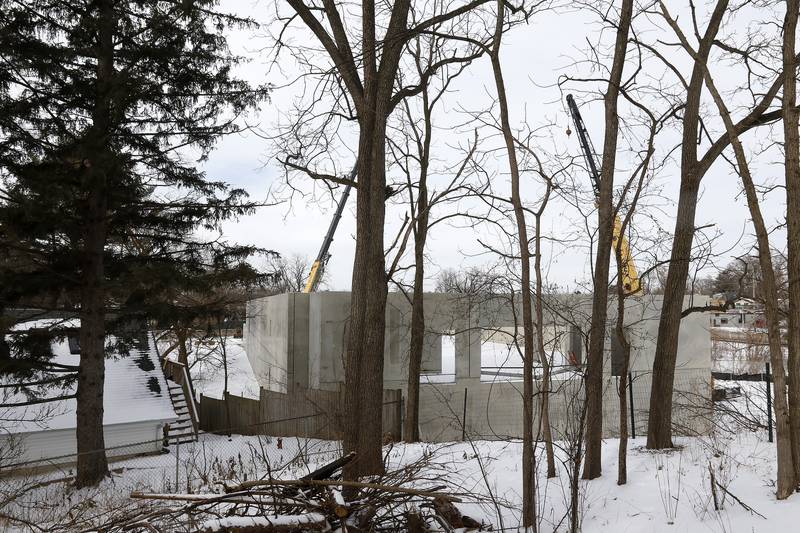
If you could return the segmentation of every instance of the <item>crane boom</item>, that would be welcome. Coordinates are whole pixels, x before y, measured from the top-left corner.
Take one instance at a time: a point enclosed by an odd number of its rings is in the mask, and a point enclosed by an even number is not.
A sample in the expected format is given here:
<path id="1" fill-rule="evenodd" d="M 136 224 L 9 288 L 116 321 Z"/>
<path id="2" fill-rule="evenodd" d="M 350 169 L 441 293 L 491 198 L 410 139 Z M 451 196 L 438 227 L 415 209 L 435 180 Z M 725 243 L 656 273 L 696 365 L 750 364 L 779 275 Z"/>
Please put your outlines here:
<path id="1" fill-rule="evenodd" d="M 576 103 L 572 95 L 568 94 L 566 98 L 569 109 L 573 119 L 584 158 L 589 172 L 596 198 L 599 198 L 600 190 L 600 181 L 599 166 L 596 157 L 596 153 Z"/>
<path id="2" fill-rule="evenodd" d="M 335 212 L 316 259 L 312 265 L 306 285 L 303 292 L 308 293 L 316 291 L 325 267 L 330 257 L 329 249 L 336 231 L 353 184 L 356 178 L 357 167 L 355 164 L 349 176 L 350 182 L 345 187 L 340 198 Z"/>
<path id="3" fill-rule="evenodd" d="M 616 250 L 617 244 L 621 238 L 620 250 L 621 254 L 621 270 L 619 274 L 623 282 L 623 286 L 627 294 L 634 295 L 643 293 L 635 262 L 631 254 L 629 243 L 622 232 L 622 223 L 618 214 L 614 214 L 614 222 L 612 244 L 612 249 Z M 600 179 L 599 166 L 595 151 L 577 105 L 572 95 L 568 93 L 566 100 L 573 119 L 583 154 L 590 176 L 596 199 L 599 200 L 600 186 Z"/>

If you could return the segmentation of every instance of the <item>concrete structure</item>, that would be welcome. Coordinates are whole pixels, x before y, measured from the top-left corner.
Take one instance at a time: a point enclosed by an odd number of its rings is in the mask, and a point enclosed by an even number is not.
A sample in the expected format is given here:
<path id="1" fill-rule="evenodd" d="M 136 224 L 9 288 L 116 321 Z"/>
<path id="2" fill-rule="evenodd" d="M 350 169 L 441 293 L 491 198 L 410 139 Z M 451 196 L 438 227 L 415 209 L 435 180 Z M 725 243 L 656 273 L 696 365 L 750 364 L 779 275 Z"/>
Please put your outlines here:
<path id="1" fill-rule="evenodd" d="M 460 439 L 463 429 L 475 437 L 519 436 L 522 428 L 520 356 L 516 346 L 522 342 L 518 297 L 507 295 L 469 295 L 429 293 L 425 295 L 426 334 L 420 407 L 421 434 L 428 440 Z M 263 389 L 285 392 L 298 388 L 336 390 L 344 380 L 343 364 L 350 295 L 342 291 L 309 294 L 285 294 L 249 301 L 244 336 L 247 355 Z M 545 304 L 544 330 L 546 349 L 554 371 L 551 393 L 551 412 L 557 432 L 566 436 L 577 415 L 571 410 L 580 403 L 573 400 L 582 394 L 580 385 L 591 307 L 591 295 L 548 295 Z M 676 401 L 692 401 L 702 412 L 694 418 L 694 409 L 678 408 L 678 422 L 687 433 L 704 431 L 710 391 L 711 345 L 707 316 L 695 312 L 682 320 L 676 376 Z M 649 375 L 653 363 L 661 297 L 649 295 L 626 300 L 626 332 L 632 345 L 631 370 L 633 378 L 635 428 L 638 434 L 646 423 L 646 412 L 649 399 Z M 411 306 L 403 294 L 390 292 L 387 303 L 384 360 L 384 388 L 406 389 L 410 333 Z M 604 426 L 609 436 L 614 434 L 619 423 L 616 386 L 620 355 L 619 344 L 610 331 L 607 343 Z M 612 331 L 616 318 L 616 302 L 609 302 L 609 324 Z M 467 420 L 462 420 L 466 402 Z M 703 304 L 694 297 L 693 305 Z M 680 419 L 684 415 L 697 420 Z"/>

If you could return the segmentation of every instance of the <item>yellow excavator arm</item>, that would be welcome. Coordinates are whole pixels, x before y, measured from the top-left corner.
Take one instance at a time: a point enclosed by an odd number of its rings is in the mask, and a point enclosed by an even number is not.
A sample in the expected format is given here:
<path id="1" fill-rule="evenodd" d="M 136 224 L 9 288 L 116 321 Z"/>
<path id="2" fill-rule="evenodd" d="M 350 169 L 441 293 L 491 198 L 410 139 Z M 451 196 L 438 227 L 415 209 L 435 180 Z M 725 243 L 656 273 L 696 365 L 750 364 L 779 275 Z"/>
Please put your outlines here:
<path id="1" fill-rule="evenodd" d="M 614 220 L 613 236 L 612 243 L 612 252 L 616 254 L 617 244 L 621 238 L 620 252 L 621 268 L 619 275 L 622 280 L 624 289 L 628 295 L 637 295 L 643 292 L 634 259 L 633 259 L 628 241 L 622 232 L 622 223 L 618 214 Z"/>
<path id="2" fill-rule="evenodd" d="M 315 291 L 318 285 L 320 277 L 321 272 L 322 260 L 316 260 L 312 265 L 308 279 L 303 292 L 306 293 L 311 293 Z"/>

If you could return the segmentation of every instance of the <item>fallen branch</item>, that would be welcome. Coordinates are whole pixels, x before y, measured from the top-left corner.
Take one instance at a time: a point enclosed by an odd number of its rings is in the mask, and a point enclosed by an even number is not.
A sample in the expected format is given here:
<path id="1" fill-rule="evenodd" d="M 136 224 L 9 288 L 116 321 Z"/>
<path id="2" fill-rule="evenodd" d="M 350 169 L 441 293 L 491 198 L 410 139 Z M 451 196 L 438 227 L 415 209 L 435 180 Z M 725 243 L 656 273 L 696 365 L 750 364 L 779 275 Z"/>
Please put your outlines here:
<path id="1" fill-rule="evenodd" d="M 721 489 L 728 495 L 734 499 L 740 505 L 746 510 L 750 512 L 751 514 L 755 514 L 766 520 L 766 517 L 748 505 L 746 504 L 732 493 L 725 487 L 717 481 L 715 481 L 716 485 Z"/>
<path id="2" fill-rule="evenodd" d="M 324 515 L 316 513 L 310 513 L 302 515 L 286 515 L 273 517 L 255 516 L 240 516 L 209 520 L 198 529 L 205 533 L 219 532 L 254 533 L 270 533 L 304 531 L 325 531 L 331 528 Z"/>
<path id="3" fill-rule="evenodd" d="M 131 499 L 178 501 L 201 503 L 219 503 L 221 502 L 233 504 L 258 505 L 287 505 L 286 500 L 264 500 L 257 497 L 262 494 L 242 493 L 220 494 L 180 494 L 158 493 L 144 493 L 135 491 L 130 494 Z M 309 505 L 308 502 L 301 502 L 305 505 Z"/>
<path id="4" fill-rule="evenodd" d="M 404 487 L 361 482 L 333 480 L 255 480 L 244 482 L 231 490 L 237 492 L 261 486 L 277 485 L 280 486 L 296 486 L 300 487 L 309 486 L 316 486 L 323 487 L 336 486 L 366 489 L 373 489 L 386 492 L 407 494 L 429 498 L 438 498 L 445 501 L 458 502 L 462 501 L 458 498 L 436 491 L 439 487 L 427 490 L 416 489 Z"/>
<path id="5" fill-rule="evenodd" d="M 320 480 L 329 478 L 338 470 L 353 460 L 356 456 L 356 452 L 350 452 L 350 453 L 332 462 L 321 467 L 307 475 L 299 479 L 303 480 Z"/>

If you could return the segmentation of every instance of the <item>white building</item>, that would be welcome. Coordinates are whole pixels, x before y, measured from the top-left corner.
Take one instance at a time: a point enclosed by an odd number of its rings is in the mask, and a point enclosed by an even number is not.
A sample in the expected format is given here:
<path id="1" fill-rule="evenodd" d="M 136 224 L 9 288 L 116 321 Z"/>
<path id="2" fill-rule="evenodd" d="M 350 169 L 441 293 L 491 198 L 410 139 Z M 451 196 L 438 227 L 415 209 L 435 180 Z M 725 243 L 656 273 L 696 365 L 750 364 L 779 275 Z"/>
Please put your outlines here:
<path id="1" fill-rule="evenodd" d="M 105 366 L 104 399 L 104 434 L 108 457 L 157 452 L 162 450 L 163 426 L 178 420 L 170 394 L 170 389 L 163 373 L 152 337 L 144 333 L 126 355 L 118 354 L 113 347 L 113 337 L 107 340 L 108 355 Z M 22 462 L 34 467 L 75 462 L 76 448 L 76 399 L 68 399 L 21 407 L 2 407 L 9 404 L 26 402 L 26 397 L 10 388 L 2 388 L 0 392 L 0 455 L 0 468 L 14 468 Z M 55 363 L 67 365 L 77 365 L 79 361 L 79 348 L 71 335 L 51 343 Z M 16 325 L 16 330 L 34 328 L 48 328 L 60 321 L 59 327 L 64 328 L 64 321 L 40 320 Z M 73 384 L 64 390 L 59 388 L 47 392 L 48 397 L 70 396 L 77 386 Z M 0 384 L 13 382 L 13 378 L 0 378 Z M 75 320 L 68 326 L 76 328 Z M 42 458 L 51 460 L 39 462 Z"/>
<path id="2" fill-rule="evenodd" d="M 755 301 L 749 298 L 740 298 L 735 301 L 734 307 L 723 312 L 714 312 L 711 316 L 711 326 L 716 327 L 757 328 L 761 328 L 765 327 L 765 321 L 762 306 Z"/>

